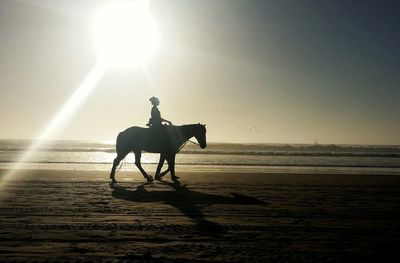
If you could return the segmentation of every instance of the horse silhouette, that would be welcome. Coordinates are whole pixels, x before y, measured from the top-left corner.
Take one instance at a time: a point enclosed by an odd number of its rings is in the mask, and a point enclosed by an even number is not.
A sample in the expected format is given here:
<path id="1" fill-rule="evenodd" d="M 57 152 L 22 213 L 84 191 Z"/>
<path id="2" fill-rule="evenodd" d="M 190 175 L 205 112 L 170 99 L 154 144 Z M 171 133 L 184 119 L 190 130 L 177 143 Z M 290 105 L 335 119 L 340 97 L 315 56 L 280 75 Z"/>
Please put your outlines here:
<path id="1" fill-rule="evenodd" d="M 154 153 L 160 153 L 160 158 L 155 175 L 155 179 L 158 180 L 167 173 L 171 172 L 171 179 L 175 182 L 179 183 L 175 174 L 175 156 L 190 138 L 195 137 L 201 148 L 205 148 L 207 144 L 206 141 L 206 130 L 205 125 L 198 123 L 200 124 L 193 124 L 178 126 L 167 125 L 156 128 L 131 127 L 118 134 L 116 142 L 116 148 L 117 156 L 114 160 L 110 175 L 111 185 L 117 182 L 115 178 L 116 168 L 125 157 L 132 151 L 135 155 L 135 164 L 148 182 L 154 181 L 152 177 L 148 175 L 141 165 L 141 155 L 142 151 Z M 168 165 L 168 169 L 162 173 L 160 173 L 165 160 L 167 160 Z"/>

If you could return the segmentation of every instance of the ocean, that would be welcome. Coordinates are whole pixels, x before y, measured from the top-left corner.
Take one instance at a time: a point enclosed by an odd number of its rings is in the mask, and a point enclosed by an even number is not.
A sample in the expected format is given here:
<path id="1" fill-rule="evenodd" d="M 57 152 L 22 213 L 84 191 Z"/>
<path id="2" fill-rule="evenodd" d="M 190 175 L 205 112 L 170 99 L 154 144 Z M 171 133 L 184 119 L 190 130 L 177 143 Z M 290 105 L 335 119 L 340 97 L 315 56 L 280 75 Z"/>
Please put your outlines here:
<path id="1" fill-rule="evenodd" d="M 250 170 L 264 172 L 293 172 L 338 173 L 357 173 L 400 174 L 400 146 L 354 145 L 293 144 L 245 144 L 209 143 L 206 149 L 201 149 L 196 145 L 189 143 L 178 154 L 176 159 L 177 169 L 202 170 L 236 171 Z M 116 155 L 114 144 L 99 142 L 77 141 L 49 141 L 41 146 L 30 159 L 24 164 L 28 168 L 81 169 L 109 170 Z M 33 141 L 26 140 L 0 140 L 0 168 L 9 168 L 13 166 L 24 152 L 28 150 Z M 142 159 L 145 169 L 155 170 L 159 158 L 159 154 L 143 153 Z M 135 170 L 133 154 L 129 154 L 120 167 L 125 170 Z"/>

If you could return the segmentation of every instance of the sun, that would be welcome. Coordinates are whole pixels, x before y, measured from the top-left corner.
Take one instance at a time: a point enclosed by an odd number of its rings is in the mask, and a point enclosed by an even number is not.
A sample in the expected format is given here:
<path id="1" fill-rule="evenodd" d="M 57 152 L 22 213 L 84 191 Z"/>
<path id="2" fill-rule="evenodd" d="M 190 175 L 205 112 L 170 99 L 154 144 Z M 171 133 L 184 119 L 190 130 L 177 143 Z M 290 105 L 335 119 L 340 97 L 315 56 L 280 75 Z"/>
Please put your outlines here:
<path id="1" fill-rule="evenodd" d="M 126 67 L 137 66 L 142 66 L 146 64 L 157 49 L 159 42 L 159 35 L 156 24 L 148 9 L 148 1 L 137 1 L 133 2 L 123 1 L 116 1 L 108 4 L 101 8 L 93 20 L 93 29 L 96 49 L 98 53 L 99 59 L 112 66 Z"/>

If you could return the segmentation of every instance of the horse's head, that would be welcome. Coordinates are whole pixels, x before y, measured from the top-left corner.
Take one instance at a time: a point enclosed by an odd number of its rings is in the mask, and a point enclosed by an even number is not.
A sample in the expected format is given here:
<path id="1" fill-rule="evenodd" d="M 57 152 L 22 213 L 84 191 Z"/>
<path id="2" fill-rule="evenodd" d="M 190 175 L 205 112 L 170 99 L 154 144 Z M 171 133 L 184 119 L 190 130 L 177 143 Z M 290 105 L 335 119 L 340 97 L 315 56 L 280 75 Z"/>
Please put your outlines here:
<path id="1" fill-rule="evenodd" d="M 196 129 L 194 136 L 198 142 L 201 148 L 203 149 L 207 146 L 206 137 L 206 129 L 205 125 L 199 123 L 199 124 L 195 125 L 197 126 Z"/>

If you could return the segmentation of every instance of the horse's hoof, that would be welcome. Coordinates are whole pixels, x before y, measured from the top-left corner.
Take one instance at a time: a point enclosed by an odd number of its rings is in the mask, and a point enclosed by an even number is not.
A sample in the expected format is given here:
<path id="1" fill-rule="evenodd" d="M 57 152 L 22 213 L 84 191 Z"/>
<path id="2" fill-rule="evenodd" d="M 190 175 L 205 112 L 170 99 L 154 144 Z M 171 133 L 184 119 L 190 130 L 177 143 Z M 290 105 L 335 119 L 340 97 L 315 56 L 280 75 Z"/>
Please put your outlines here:
<path id="1" fill-rule="evenodd" d="M 109 184 L 111 186 L 113 186 L 118 183 L 117 182 L 115 179 L 112 179 Z"/>
<path id="2" fill-rule="evenodd" d="M 155 176 L 154 179 L 158 181 L 163 180 L 161 179 L 165 176 L 161 174 L 159 174 Z"/>
<path id="3" fill-rule="evenodd" d="M 154 180 L 152 176 L 148 175 L 147 180 L 149 182 L 153 182 Z"/>
<path id="4" fill-rule="evenodd" d="M 178 180 L 179 177 L 175 176 L 176 177 L 171 177 L 172 181 L 177 184 L 181 184 L 180 183 Z"/>
<path id="5" fill-rule="evenodd" d="M 163 178 L 165 174 L 163 175 L 164 174 L 160 174 L 155 176 L 155 180 L 162 180 L 162 178 Z"/>

